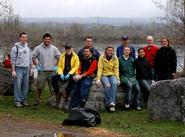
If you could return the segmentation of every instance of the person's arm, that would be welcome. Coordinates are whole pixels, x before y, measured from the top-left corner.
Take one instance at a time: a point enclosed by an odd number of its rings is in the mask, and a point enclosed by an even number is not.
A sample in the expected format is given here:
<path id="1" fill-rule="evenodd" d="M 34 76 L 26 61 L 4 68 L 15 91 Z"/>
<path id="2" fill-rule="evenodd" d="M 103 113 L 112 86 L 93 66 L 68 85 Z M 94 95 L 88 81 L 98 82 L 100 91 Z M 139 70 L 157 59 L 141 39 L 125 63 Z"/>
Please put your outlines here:
<path id="1" fill-rule="evenodd" d="M 175 75 L 177 66 L 177 58 L 175 50 L 173 50 L 172 63 L 172 74 Z"/>
<path id="2" fill-rule="evenodd" d="M 103 67 L 102 56 L 99 58 L 98 65 L 97 78 L 97 80 L 100 80 L 102 75 Z"/>
<path id="3" fill-rule="evenodd" d="M 116 59 L 114 67 L 114 72 L 117 79 L 120 80 L 119 75 L 119 62 L 117 56 Z"/>
<path id="4" fill-rule="evenodd" d="M 10 54 L 11 58 L 12 72 L 12 77 L 15 78 L 16 76 L 15 68 L 16 64 L 17 54 L 16 55 L 16 50 L 15 45 L 12 49 Z"/>
<path id="5" fill-rule="evenodd" d="M 71 73 L 71 75 L 75 73 L 78 69 L 80 65 L 80 62 L 78 56 L 74 56 L 74 62 L 75 64 L 74 65 L 69 72 L 70 75 Z"/>
<path id="6" fill-rule="evenodd" d="M 93 60 L 91 63 L 90 67 L 89 68 L 85 73 L 81 74 L 82 78 L 83 77 L 94 74 L 95 71 L 97 67 L 97 60 Z"/>

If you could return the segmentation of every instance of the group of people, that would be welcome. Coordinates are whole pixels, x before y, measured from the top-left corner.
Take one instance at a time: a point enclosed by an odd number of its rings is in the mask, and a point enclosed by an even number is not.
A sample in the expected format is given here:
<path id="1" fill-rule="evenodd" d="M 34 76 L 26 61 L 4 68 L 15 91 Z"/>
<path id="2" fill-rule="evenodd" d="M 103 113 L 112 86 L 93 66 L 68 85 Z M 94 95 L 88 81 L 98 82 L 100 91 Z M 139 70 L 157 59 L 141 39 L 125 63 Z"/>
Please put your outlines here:
<path id="1" fill-rule="evenodd" d="M 56 105 L 60 102 L 61 95 L 67 103 L 69 95 L 72 97 L 69 103 L 69 109 L 80 106 L 83 107 L 87 101 L 89 92 L 93 79 L 96 79 L 97 88 L 103 85 L 105 98 L 105 108 L 111 112 L 115 111 L 116 103 L 116 94 L 118 85 L 121 85 L 124 89 L 125 94 L 124 103 L 124 108 L 129 109 L 132 107 L 137 110 L 141 110 L 140 92 L 143 91 L 143 99 L 146 104 L 150 94 L 151 82 L 153 80 L 159 80 L 172 79 L 175 75 L 177 62 L 175 50 L 169 45 L 169 40 L 166 38 L 162 38 L 161 43 L 162 47 L 159 47 L 153 44 L 153 37 L 149 35 L 146 39 L 147 45 L 138 49 L 138 57 L 136 58 L 135 48 L 129 44 L 129 40 L 128 36 L 122 36 L 122 45 L 118 46 L 116 51 L 113 45 L 105 47 L 104 54 L 100 55 L 99 51 L 93 47 L 93 38 L 89 36 L 85 38 L 85 44 L 83 48 L 79 50 L 77 54 L 73 51 L 72 45 L 66 43 L 64 47 L 65 51 L 61 54 L 55 46 L 51 44 L 52 38 L 49 33 L 44 34 L 42 43 L 34 49 L 32 53 L 29 50 L 27 42 L 27 34 L 24 32 L 20 34 L 20 41 L 14 45 L 11 51 L 12 76 L 14 79 L 14 98 L 15 106 L 18 107 L 29 106 L 29 103 L 27 102 L 28 84 L 30 70 L 34 67 L 35 65 L 38 71 L 36 99 L 33 105 L 39 105 L 42 91 L 47 81 L 51 92 L 52 91 L 56 96 Z M 64 91 L 60 93 L 60 85 L 65 85 Z M 132 101 L 132 90 L 134 94 Z"/>

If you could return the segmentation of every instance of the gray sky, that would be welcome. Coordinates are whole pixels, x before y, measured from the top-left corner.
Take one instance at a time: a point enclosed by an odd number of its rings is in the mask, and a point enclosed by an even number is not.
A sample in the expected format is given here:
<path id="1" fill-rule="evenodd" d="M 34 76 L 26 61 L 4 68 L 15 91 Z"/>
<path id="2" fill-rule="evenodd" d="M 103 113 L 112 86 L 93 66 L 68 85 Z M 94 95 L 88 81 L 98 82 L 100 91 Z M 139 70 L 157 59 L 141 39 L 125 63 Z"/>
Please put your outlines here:
<path id="1" fill-rule="evenodd" d="M 152 0 L 13 0 L 14 4 L 13 5 L 14 8 L 16 13 L 20 15 L 22 17 L 71 17 L 98 17 L 96 16 L 105 17 L 130 17 L 128 18 L 137 17 L 141 18 L 144 17 L 150 17 L 158 17 L 162 15 L 164 13 L 158 9 L 156 7 L 152 2 Z"/>

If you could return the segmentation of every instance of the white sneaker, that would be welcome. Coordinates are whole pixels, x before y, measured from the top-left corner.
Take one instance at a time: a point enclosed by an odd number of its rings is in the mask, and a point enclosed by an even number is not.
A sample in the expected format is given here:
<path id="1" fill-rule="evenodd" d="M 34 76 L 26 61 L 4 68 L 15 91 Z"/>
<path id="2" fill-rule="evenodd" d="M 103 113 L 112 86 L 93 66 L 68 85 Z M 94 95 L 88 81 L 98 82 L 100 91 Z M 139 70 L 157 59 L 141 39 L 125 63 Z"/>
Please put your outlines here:
<path id="1" fill-rule="evenodd" d="M 140 111 L 141 109 L 142 111 L 142 108 L 138 106 L 137 108 L 136 106 L 136 110 Z"/>
<path id="2" fill-rule="evenodd" d="M 112 112 L 116 111 L 115 110 L 115 107 L 111 107 L 108 109 Z"/>
<path id="3" fill-rule="evenodd" d="M 112 101 L 112 103 L 110 103 L 110 107 L 115 107 L 115 105 Z"/>
<path id="4" fill-rule="evenodd" d="M 129 104 L 125 104 L 125 108 L 128 109 L 130 108 L 130 105 Z"/>

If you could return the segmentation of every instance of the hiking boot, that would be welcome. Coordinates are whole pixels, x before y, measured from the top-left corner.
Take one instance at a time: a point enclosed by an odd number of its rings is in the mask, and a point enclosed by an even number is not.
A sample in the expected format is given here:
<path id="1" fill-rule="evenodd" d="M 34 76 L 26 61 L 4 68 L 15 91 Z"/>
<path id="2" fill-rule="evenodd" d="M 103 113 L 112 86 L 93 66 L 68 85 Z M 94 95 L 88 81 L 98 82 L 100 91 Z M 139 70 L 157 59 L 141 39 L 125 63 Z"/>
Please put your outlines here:
<path id="1" fill-rule="evenodd" d="M 36 106 L 40 104 L 39 100 L 35 100 L 35 103 L 34 101 L 33 106 Z"/>
<path id="2" fill-rule="evenodd" d="M 28 107 L 31 105 L 26 101 L 25 101 L 21 103 L 23 106 Z"/>
<path id="3" fill-rule="evenodd" d="M 15 102 L 15 107 L 20 108 L 24 107 L 23 106 L 20 102 Z"/>

